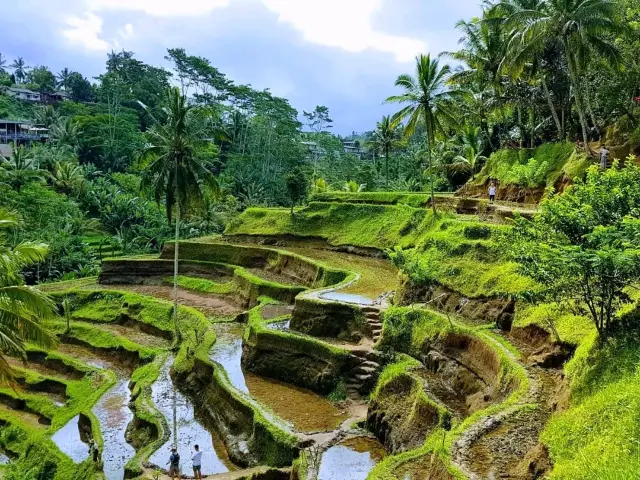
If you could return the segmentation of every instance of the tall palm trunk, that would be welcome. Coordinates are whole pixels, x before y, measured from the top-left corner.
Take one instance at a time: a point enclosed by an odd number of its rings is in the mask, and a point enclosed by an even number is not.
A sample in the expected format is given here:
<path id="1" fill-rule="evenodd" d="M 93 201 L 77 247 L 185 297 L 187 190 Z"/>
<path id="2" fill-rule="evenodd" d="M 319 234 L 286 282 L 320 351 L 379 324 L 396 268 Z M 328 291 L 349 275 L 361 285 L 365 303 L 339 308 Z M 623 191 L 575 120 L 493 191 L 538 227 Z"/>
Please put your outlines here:
<path id="1" fill-rule="evenodd" d="M 388 190 L 389 184 L 389 152 L 388 148 L 385 148 L 385 162 L 386 182 L 386 187 Z"/>
<path id="2" fill-rule="evenodd" d="M 181 336 L 178 318 L 178 285 L 179 263 L 179 235 L 180 213 L 180 205 L 179 194 L 176 188 L 176 217 L 175 226 L 174 251 L 173 300 L 174 298 L 173 318 L 175 331 L 176 343 L 177 345 L 181 340 Z M 178 445 L 177 416 L 177 394 L 175 385 L 173 385 L 172 408 L 172 413 L 174 445 L 177 449 Z M 177 183 L 178 171 L 178 165 L 176 161 L 176 181 Z"/>
<path id="3" fill-rule="evenodd" d="M 428 167 L 430 182 L 430 194 L 432 209 L 435 216 L 436 212 L 436 208 L 434 190 L 434 178 L 432 168 L 431 143 L 431 138 L 432 134 L 430 131 L 430 124 L 428 116 L 426 109 L 425 110 L 425 127 L 427 131 L 426 134 L 426 141 L 427 159 Z"/>
<path id="4" fill-rule="evenodd" d="M 558 140 L 561 141 L 564 139 L 564 133 L 562 125 L 549 90 L 547 82 L 545 75 L 542 75 L 542 84 L 546 99 L 557 129 L 558 133 Z"/>
<path id="5" fill-rule="evenodd" d="M 563 43 L 565 50 L 570 78 L 576 101 L 576 105 L 581 125 L 582 132 L 585 152 L 589 152 L 587 128 L 585 113 L 578 81 L 576 67 L 570 50 L 566 40 Z"/>

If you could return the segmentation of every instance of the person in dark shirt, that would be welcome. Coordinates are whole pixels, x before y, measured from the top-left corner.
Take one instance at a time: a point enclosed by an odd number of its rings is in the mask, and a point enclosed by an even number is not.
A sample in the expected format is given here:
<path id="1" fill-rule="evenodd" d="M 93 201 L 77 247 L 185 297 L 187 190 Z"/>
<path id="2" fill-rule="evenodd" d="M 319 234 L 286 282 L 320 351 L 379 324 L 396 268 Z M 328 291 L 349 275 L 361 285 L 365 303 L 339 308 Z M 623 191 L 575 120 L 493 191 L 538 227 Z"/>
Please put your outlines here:
<path id="1" fill-rule="evenodd" d="M 170 458 L 168 463 L 169 465 L 169 471 L 168 475 L 174 480 L 176 478 L 180 478 L 180 469 L 179 464 L 180 460 L 180 456 L 175 447 L 171 447 L 171 453 Z"/>

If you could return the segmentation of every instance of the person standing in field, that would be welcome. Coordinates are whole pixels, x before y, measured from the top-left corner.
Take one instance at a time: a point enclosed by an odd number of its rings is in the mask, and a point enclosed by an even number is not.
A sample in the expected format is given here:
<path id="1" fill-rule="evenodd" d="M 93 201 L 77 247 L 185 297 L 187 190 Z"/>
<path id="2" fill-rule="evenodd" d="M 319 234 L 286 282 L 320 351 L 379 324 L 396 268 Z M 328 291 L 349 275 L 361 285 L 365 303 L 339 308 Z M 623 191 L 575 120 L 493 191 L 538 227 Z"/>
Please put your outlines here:
<path id="1" fill-rule="evenodd" d="M 601 156 L 601 167 L 603 170 L 607 168 L 608 159 L 609 151 L 604 143 L 601 146 L 600 158 Z"/>
<path id="2" fill-rule="evenodd" d="M 199 445 L 196 444 L 194 447 L 194 451 L 192 455 L 193 468 L 194 474 L 194 478 L 197 480 L 201 480 L 202 478 L 201 465 L 201 461 L 202 453 L 199 448 Z"/>
<path id="3" fill-rule="evenodd" d="M 489 195 L 489 199 L 491 204 L 493 204 L 495 200 L 496 194 L 496 188 L 495 183 L 492 182 L 489 187 L 489 192 L 488 190 Z"/>
<path id="4" fill-rule="evenodd" d="M 168 475 L 174 480 L 176 478 L 180 478 L 180 470 L 179 466 L 180 460 L 180 456 L 178 452 L 176 447 L 171 448 L 171 453 L 170 458 L 168 463 L 169 465 L 169 470 Z"/>

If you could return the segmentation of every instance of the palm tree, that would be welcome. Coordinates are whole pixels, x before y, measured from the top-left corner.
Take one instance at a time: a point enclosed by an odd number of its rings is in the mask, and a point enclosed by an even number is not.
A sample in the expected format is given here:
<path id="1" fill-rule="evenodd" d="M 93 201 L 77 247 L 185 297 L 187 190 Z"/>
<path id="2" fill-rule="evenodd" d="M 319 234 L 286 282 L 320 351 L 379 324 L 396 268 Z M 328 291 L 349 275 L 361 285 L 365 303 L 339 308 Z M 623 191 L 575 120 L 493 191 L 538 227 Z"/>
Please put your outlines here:
<path id="1" fill-rule="evenodd" d="M 35 288 L 24 286 L 20 272 L 24 268 L 44 260 L 47 253 L 47 245 L 35 242 L 23 242 L 12 248 L 7 245 L 6 237 L 2 231 L 19 226 L 20 222 L 17 216 L 0 210 L 0 384 L 10 383 L 13 377 L 11 368 L 3 355 L 15 356 L 23 361 L 27 362 L 25 341 L 44 349 L 49 349 L 55 346 L 55 338 L 44 329 L 39 322 L 53 317 L 54 305 L 50 298 Z"/>
<path id="2" fill-rule="evenodd" d="M 71 71 L 66 67 L 56 75 L 57 82 L 56 84 L 58 88 L 63 88 L 65 92 L 69 90 L 71 77 L 74 72 Z"/>
<path id="3" fill-rule="evenodd" d="M 219 187 L 215 179 L 207 169 L 203 161 L 198 157 L 197 152 L 204 142 L 195 130 L 195 125 L 190 122 L 192 106 L 187 103 L 186 97 L 181 94 L 178 88 L 169 88 L 166 93 L 166 121 L 162 124 L 157 123 L 148 132 L 149 143 L 145 146 L 143 157 L 150 160 L 145 168 L 146 174 L 143 178 L 142 189 L 151 189 L 159 206 L 164 197 L 167 219 L 171 225 L 172 213 L 175 212 L 174 281 L 174 309 L 173 313 L 176 336 L 179 340 L 181 335 L 178 320 L 178 294 L 177 290 L 180 216 L 185 213 L 191 204 L 202 203 L 203 193 L 201 182 L 209 183 L 215 191 Z"/>
<path id="4" fill-rule="evenodd" d="M 454 170 L 464 170 L 468 171 L 472 174 L 476 173 L 481 162 L 485 162 L 488 158 L 482 155 L 482 141 L 480 137 L 480 127 L 474 127 L 467 124 L 462 130 L 459 136 L 460 154 L 454 157 L 451 167 Z"/>
<path id="5" fill-rule="evenodd" d="M 11 186 L 12 189 L 19 192 L 24 185 L 34 182 L 43 182 L 47 177 L 49 173 L 44 170 L 39 169 L 35 160 L 23 146 L 20 146 L 14 150 L 10 159 L 4 159 L 4 161 L 0 166 L 0 181 Z"/>
<path id="6" fill-rule="evenodd" d="M 353 180 L 346 182 L 343 186 L 343 191 L 349 192 L 352 193 L 358 193 L 363 192 L 366 188 L 366 184 L 359 184 Z"/>
<path id="7" fill-rule="evenodd" d="M 26 63 L 22 57 L 18 57 L 10 66 L 10 68 L 14 69 L 14 75 L 16 79 L 17 83 L 23 83 L 26 77 L 27 71 Z"/>
<path id="8" fill-rule="evenodd" d="M 36 109 L 33 116 L 34 120 L 37 125 L 41 125 L 48 129 L 50 129 L 54 124 L 58 122 L 59 118 L 58 112 L 50 105 Z"/>
<path id="9" fill-rule="evenodd" d="M 55 189 L 60 192 L 69 195 L 80 190 L 84 184 L 83 170 L 81 166 L 69 161 L 57 162 L 54 165 L 53 183 Z"/>
<path id="10" fill-rule="evenodd" d="M 436 212 L 431 150 L 435 142 L 436 133 L 444 133 L 446 127 L 457 124 L 454 114 L 454 107 L 453 98 L 459 95 L 458 91 L 451 90 L 447 85 L 452 71 L 448 65 L 440 66 L 439 59 L 431 59 L 430 55 L 420 55 L 416 60 L 416 72 L 414 77 L 407 74 L 400 75 L 397 79 L 395 85 L 403 89 L 403 94 L 389 97 L 386 102 L 409 104 L 394 115 L 392 123 L 396 125 L 406 120 L 404 132 L 405 138 L 409 138 L 415 133 L 417 125 L 422 123 L 425 130 L 425 140 L 426 152 L 430 177 L 430 188 L 432 208 Z"/>
<path id="11" fill-rule="evenodd" d="M 7 61 L 4 56 L 0 53 L 0 74 L 6 74 L 6 63 Z"/>
<path id="12" fill-rule="evenodd" d="M 78 141 L 80 134 L 80 130 L 76 121 L 71 117 L 63 117 L 58 119 L 51 125 L 50 130 L 51 138 L 54 143 L 58 145 L 62 145 L 70 147 L 71 149 L 75 149 L 78 145 Z"/>
<path id="13" fill-rule="evenodd" d="M 385 157 L 385 173 L 386 179 L 385 184 L 388 189 L 389 183 L 389 162 L 391 151 L 399 145 L 400 131 L 389 116 L 383 116 L 382 120 L 377 123 L 376 129 L 373 133 L 373 139 L 368 143 L 377 150 L 382 152 Z"/>
<path id="14" fill-rule="evenodd" d="M 617 15 L 617 3 L 613 0 L 570 0 L 522 1 L 523 5 L 517 5 L 511 0 L 504 0 L 496 6 L 507 13 L 505 26 L 512 29 L 510 47 L 512 54 L 529 57 L 547 47 L 550 43 L 559 42 L 563 51 L 580 121 L 585 148 L 588 152 L 588 143 L 585 103 L 580 79 L 590 52 L 594 52 L 615 64 L 619 61 L 620 55 L 618 49 L 610 40 L 626 29 L 619 21 Z"/>
<path id="15" fill-rule="evenodd" d="M 209 184 L 217 195 L 218 183 L 196 153 L 204 145 L 202 132 L 196 132 L 196 123 L 191 121 L 192 106 L 187 103 L 186 97 L 181 94 L 178 87 L 167 89 L 165 110 L 167 120 L 162 124 L 157 122 L 148 132 L 149 141 L 144 150 L 142 157 L 150 160 L 141 184 L 142 189 L 151 188 L 159 206 L 164 196 L 167 218 L 170 225 L 173 211 L 175 209 L 174 263 L 173 296 L 174 300 L 173 317 L 176 340 L 182 339 L 178 318 L 179 235 L 181 213 L 185 213 L 191 204 L 202 204 L 203 196 L 201 181 Z M 176 393 L 174 386 L 173 399 L 173 429 L 174 445 L 178 444 Z"/>

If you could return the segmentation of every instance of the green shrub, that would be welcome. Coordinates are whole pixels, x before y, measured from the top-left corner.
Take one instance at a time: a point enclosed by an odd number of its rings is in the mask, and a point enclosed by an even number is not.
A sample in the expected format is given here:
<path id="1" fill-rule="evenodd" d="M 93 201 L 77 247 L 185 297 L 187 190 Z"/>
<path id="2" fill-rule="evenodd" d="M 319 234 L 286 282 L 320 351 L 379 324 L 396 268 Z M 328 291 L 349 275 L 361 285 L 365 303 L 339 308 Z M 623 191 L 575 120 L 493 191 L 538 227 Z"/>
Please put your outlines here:
<path id="1" fill-rule="evenodd" d="M 482 225 L 469 225 L 464 227 L 463 234 L 465 238 L 470 239 L 487 239 L 491 237 L 492 231 L 490 227 Z"/>

